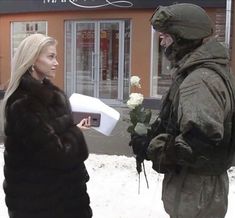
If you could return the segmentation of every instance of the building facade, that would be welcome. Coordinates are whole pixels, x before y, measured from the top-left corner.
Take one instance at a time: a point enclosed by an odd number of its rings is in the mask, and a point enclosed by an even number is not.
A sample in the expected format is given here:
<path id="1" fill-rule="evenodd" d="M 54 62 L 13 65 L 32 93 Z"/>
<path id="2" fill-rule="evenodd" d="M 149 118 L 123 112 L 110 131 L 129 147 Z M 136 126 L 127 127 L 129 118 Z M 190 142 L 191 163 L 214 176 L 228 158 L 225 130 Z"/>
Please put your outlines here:
<path id="1" fill-rule="evenodd" d="M 170 79 L 168 62 L 162 54 L 157 33 L 151 29 L 149 20 L 155 9 L 160 5 L 168 5 L 174 2 L 174 0 L 130 0 L 122 1 L 114 0 L 110 1 L 104 0 L 0 0 L 0 83 L 3 88 L 8 80 L 10 75 L 11 61 L 15 50 L 22 39 L 28 35 L 37 32 L 49 35 L 58 40 L 58 59 L 59 65 L 56 77 L 54 82 L 63 89 L 69 96 L 74 92 L 100 98 L 106 103 L 115 107 L 123 106 L 130 93 L 129 79 L 131 75 L 138 75 L 141 79 L 142 87 L 141 91 L 145 97 L 156 98 L 160 98 L 169 85 Z M 221 42 L 225 42 L 230 45 L 231 61 L 231 65 L 235 73 L 235 39 L 234 10 L 235 6 L 233 0 L 192 0 L 190 1 L 177 1 L 178 2 L 189 2 L 197 4 L 203 7 L 211 17 L 215 24 L 215 33 Z"/>

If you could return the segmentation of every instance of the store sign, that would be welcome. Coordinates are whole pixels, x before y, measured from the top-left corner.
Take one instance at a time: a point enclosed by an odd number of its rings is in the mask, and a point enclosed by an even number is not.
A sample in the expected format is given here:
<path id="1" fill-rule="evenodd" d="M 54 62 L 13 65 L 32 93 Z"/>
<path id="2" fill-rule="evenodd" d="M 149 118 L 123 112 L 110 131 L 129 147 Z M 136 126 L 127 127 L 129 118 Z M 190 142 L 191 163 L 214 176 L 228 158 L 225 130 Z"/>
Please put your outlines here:
<path id="1" fill-rule="evenodd" d="M 127 8 L 138 9 L 154 9 L 160 5 L 168 5 L 172 4 L 176 2 L 176 0 L 0 0 L 0 14 L 14 13 L 35 12 L 60 11 L 66 11 L 87 10 L 110 9 L 123 9 Z M 221 1 L 215 0 L 191 0 L 191 3 L 194 3 L 203 7 L 217 7 L 226 8 L 226 0 L 219 0 Z M 185 0 L 177 0 L 178 3 L 185 2 Z"/>
<path id="2" fill-rule="evenodd" d="M 82 8 L 92 9 L 96 8 L 100 8 L 110 6 L 124 8 L 128 8 L 133 6 L 133 4 L 131 1 L 121 0 L 84 0 L 43 0 L 43 3 L 46 4 L 55 4 L 61 2 L 59 3 L 67 4 L 71 4 L 77 7 Z"/>

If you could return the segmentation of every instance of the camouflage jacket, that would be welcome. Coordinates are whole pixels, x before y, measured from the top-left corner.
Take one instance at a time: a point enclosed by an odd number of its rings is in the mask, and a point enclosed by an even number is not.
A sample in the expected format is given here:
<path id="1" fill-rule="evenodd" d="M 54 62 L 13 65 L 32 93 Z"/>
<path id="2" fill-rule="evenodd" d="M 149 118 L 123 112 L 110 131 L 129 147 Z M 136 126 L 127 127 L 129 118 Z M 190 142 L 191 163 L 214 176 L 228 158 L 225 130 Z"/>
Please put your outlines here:
<path id="1" fill-rule="evenodd" d="M 148 148 L 148 156 L 153 162 L 153 168 L 159 172 L 164 173 L 173 170 L 179 170 L 183 167 L 187 167 L 189 172 L 204 175 L 215 175 L 220 174 L 229 168 L 234 151 L 232 139 L 232 122 L 234 107 L 234 99 L 233 80 L 228 66 L 229 62 L 227 51 L 223 45 L 212 39 L 184 57 L 173 70 L 173 79 L 171 87 L 163 100 L 162 106 L 158 120 L 152 126 L 149 136 L 152 140 Z"/>

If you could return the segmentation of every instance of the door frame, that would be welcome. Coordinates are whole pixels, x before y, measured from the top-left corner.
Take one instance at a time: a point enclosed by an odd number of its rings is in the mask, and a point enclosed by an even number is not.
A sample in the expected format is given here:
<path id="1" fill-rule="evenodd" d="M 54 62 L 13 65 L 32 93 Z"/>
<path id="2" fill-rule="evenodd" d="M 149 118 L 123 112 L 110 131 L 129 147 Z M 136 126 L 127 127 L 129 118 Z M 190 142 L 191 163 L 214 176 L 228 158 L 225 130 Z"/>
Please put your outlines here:
<path id="1" fill-rule="evenodd" d="M 70 93 L 71 93 L 75 92 L 76 88 L 76 53 L 76 28 L 77 24 L 82 23 L 94 23 L 95 33 L 94 44 L 95 42 L 94 69 L 94 81 L 95 85 L 94 90 L 94 95 L 95 97 L 99 97 L 99 88 L 100 62 L 99 58 L 100 50 L 100 27 L 102 23 L 118 23 L 119 25 L 119 38 L 118 71 L 118 98 L 116 99 L 101 99 L 104 101 L 108 104 L 114 104 L 116 100 L 120 103 L 123 99 L 123 89 L 124 67 L 124 47 L 125 21 L 123 20 L 74 20 L 72 21 L 66 21 L 65 24 L 66 26 L 66 22 L 71 22 L 71 57 L 73 57 L 70 63 L 71 63 L 71 71 L 72 69 L 71 78 L 72 76 L 71 81 L 70 87 L 71 87 Z M 65 86 L 66 84 L 66 75 L 67 73 L 65 68 L 65 73 L 64 77 L 65 81 Z M 66 45 L 66 39 L 65 41 L 65 47 Z M 65 57 L 65 62 L 67 61 Z M 65 66 L 68 64 L 66 62 Z M 67 86 L 66 89 L 68 88 Z"/>

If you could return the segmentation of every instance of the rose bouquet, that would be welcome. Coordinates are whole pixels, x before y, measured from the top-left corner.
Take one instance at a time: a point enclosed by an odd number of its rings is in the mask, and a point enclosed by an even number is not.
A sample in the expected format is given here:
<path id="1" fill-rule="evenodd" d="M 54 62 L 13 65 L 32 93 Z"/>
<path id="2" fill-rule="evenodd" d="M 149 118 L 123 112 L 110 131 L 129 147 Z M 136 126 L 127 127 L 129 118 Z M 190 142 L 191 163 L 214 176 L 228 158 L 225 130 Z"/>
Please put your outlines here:
<path id="1" fill-rule="evenodd" d="M 138 92 L 132 92 L 129 97 L 129 100 L 127 101 L 127 105 L 130 110 L 129 115 L 130 115 L 129 120 L 131 124 L 127 129 L 127 130 L 131 135 L 132 138 L 136 136 L 136 135 L 141 136 L 147 136 L 148 130 L 149 128 L 150 130 L 150 122 L 152 114 L 151 110 L 150 109 L 146 109 L 143 105 L 143 101 L 144 99 L 143 94 L 142 94 Z M 144 164 L 144 160 L 140 159 L 137 155 L 136 157 L 136 168 L 139 175 L 139 183 L 140 181 L 140 173 L 142 170 L 142 163 L 143 165 L 144 173 L 146 181 L 148 188 L 148 182 L 145 170 Z M 132 89 L 136 90 L 141 88 L 140 82 L 140 78 L 137 76 L 132 76 L 130 80 L 130 84 L 132 88 Z M 140 188 L 140 183 L 139 186 Z"/>
<path id="2" fill-rule="evenodd" d="M 150 124 L 151 116 L 152 114 L 150 109 L 148 109 L 144 108 L 143 103 L 144 98 L 142 94 L 138 92 L 134 92 L 130 94 L 129 99 L 127 102 L 127 105 L 130 110 L 130 113 L 129 111 L 131 125 L 128 127 L 127 131 L 131 134 L 146 135 L 149 128 L 150 128 Z M 140 82 L 140 78 L 137 76 L 132 76 L 130 81 L 131 87 L 140 89 L 141 87 Z"/>

